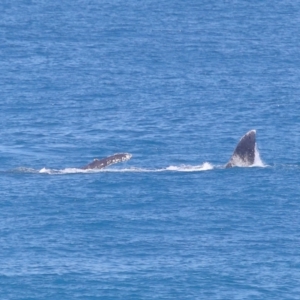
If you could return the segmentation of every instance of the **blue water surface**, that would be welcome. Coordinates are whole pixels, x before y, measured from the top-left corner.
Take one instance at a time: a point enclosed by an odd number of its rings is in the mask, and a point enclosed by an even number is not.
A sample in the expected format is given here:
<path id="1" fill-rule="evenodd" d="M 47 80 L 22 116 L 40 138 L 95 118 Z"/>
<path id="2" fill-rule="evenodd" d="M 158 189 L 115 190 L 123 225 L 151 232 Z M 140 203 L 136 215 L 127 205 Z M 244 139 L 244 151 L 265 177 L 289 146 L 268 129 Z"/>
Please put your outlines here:
<path id="1" fill-rule="evenodd" d="M 53 1 L 18 0 L 0 2 L 0 125 L 0 299 L 285 299 L 299 299 L 300 266 L 299 233 L 300 195 L 299 175 L 300 171 L 300 101 L 300 42 L 299 3 L 292 1 L 137 1 L 75 0 Z M 253 128 L 257 130 L 257 145 L 262 161 L 257 167 L 224 169 L 240 137 Z M 104 170 L 84 171 L 77 168 L 92 161 L 118 152 L 129 152 L 134 156 L 128 162 L 111 166 Z"/>

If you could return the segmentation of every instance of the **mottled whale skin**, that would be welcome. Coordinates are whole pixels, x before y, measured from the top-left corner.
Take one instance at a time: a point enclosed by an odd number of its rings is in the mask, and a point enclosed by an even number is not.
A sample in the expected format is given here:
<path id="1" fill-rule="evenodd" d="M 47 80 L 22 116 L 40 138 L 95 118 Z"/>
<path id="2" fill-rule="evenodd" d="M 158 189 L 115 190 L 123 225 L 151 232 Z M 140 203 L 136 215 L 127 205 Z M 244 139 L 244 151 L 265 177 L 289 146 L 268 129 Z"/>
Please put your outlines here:
<path id="1" fill-rule="evenodd" d="M 121 162 L 124 162 L 128 160 L 132 157 L 132 155 L 128 153 L 119 153 L 114 155 L 98 160 L 100 159 L 94 159 L 94 161 L 80 168 L 81 169 L 85 170 L 92 169 L 101 169 L 113 164 Z"/>
<path id="2" fill-rule="evenodd" d="M 230 168 L 236 166 L 244 167 L 247 166 L 253 165 L 255 160 L 256 137 L 256 130 L 251 130 L 245 134 L 240 140 L 235 149 L 229 161 L 226 165 L 225 168 Z"/>

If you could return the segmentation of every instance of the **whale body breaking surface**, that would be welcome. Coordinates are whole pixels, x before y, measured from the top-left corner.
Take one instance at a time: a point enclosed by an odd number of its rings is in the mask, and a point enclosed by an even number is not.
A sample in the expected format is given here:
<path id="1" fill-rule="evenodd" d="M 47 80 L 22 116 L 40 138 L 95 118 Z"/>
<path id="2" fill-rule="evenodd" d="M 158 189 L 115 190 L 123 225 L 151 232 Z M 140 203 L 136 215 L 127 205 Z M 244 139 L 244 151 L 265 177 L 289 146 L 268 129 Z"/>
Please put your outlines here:
<path id="1" fill-rule="evenodd" d="M 130 153 L 119 153 L 114 155 L 98 160 L 100 159 L 94 159 L 94 161 L 82 167 L 79 168 L 83 170 L 94 169 L 102 169 L 110 165 L 115 164 L 120 162 L 124 162 L 129 160 L 132 156 Z"/>
<path id="2" fill-rule="evenodd" d="M 230 168 L 235 166 L 244 167 L 250 166 L 254 164 L 255 163 L 256 149 L 256 130 L 250 130 L 241 138 L 234 151 L 229 161 L 225 166 L 225 168 Z"/>

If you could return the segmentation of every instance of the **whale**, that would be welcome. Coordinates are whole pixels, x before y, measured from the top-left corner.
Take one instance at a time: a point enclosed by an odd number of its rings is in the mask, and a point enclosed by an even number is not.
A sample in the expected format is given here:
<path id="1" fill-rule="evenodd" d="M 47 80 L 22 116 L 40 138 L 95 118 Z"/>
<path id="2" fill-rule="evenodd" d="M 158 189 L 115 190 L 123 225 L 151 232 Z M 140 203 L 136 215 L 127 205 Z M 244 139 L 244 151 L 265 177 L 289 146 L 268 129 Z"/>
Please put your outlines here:
<path id="1" fill-rule="evenodd" d="M 79 168 L 83 170 L 96 169 L 102 169 L 110 165 L 122 162 L 128 161 L 132 156 L 132 154 L 128 153 L 119 153 L 100 159 L 94 159 L 94 161 L 82 167 Z"/>
<path id="2" fill-rule="evenodd" d="M 237 166 L 240 167 L 245 167 L 253 165 L 255 160 L 256 138 L 256 130 L 250 130 L 243 136 L 242 137 L 238 143 L 230 159 L 226 165 L 225 164 L 225 168 L 229 168 Z"/>

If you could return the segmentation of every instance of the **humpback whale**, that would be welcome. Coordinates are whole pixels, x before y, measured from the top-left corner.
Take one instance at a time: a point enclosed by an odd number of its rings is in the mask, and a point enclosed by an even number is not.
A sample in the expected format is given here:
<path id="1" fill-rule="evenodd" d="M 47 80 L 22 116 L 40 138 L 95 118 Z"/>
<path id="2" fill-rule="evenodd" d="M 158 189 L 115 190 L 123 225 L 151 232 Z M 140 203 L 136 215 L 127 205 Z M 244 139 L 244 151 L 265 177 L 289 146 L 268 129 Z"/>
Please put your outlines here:
<path id="1" fill-rule="evenodd" d="M 85 170 L 90 169 L 101 169 L 113 164 L 121 162 L 124 162 L 128 160 L 132 157 L 132 155 L 128 153 L 119 153 L 114 155 L 98 160 L 100 159 L 94 159 L 94 161 L 80 168 L 81 169 Z"/>
<path id="2" fill-rule="evenodd" d="M 256 130 L 251 130 L 245 134 L 240 140 L 235 149 L 229 161 L 225 166 L 225 168 L 229 168 L 231 167 L 238 166 L 243 167 L 253 165 L 255 160 L 256 135 Z"/>

